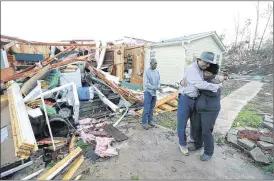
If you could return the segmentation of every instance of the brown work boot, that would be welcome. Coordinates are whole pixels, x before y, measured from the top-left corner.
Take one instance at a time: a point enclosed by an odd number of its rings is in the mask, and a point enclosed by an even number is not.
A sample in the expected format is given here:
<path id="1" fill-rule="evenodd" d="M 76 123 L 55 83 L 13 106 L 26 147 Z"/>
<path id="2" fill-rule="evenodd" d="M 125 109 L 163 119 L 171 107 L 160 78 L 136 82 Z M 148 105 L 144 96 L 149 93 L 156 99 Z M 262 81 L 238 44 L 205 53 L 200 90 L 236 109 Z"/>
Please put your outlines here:
<path id="1" fill-rule="evenodd" d="M 149 129 L 149 125 L 147 124 L 141 124 L 144 129 L 147 130 Z"/>

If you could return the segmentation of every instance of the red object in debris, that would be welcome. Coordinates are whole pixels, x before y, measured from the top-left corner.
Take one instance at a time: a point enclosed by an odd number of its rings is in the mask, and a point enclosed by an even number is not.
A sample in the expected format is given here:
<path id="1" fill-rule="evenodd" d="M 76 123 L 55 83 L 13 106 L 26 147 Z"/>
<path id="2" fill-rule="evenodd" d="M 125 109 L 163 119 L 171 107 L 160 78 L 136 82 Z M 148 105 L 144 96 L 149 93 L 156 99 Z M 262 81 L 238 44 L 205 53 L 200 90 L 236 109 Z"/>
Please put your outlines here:
<path id="1" fill-rule="evenodd" d="M 48 100 L 45 100 L 45 104 L 52 106 L 53 106 L 57 103 L 52 102 Z"/>
<path id="2" fill-rule="evenodd" d="M 257 131 L 251 130 L 240 130 L 242 131 L 238 131 L 237 135 L 240 139 L 245 138 L 252 141 L 256 142 L 259 141 L 260 136 L 270 137 L 273 138 L 274 134 L 274 133 L 262 133 Z"/>

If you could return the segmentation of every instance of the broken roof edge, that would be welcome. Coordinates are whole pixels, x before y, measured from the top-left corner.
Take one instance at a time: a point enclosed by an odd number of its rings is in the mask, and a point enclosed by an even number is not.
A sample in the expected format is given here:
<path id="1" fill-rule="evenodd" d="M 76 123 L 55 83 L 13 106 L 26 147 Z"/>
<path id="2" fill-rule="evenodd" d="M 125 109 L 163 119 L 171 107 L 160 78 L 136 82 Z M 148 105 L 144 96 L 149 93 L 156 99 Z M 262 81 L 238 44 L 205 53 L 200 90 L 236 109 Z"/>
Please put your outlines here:
<path id="1" fill-rule="evenodd" d="M 200 33 L 188 35 L 186 36 L 180 37 L 164 40 L 163 40 L 154 45 L 156 46 L 160 46 L 158 45 L 163 44 L 163 46 L 168 45 L 178 44 L 180 42 L 187 42 L 189 43 L 196 40 L 207 37 L 208 36 L 212 36 L 214 40 L 218 45 L 223 52 L 226 52 L 227 50 L 225 46 L 221 40 L 220 39 L 216 32 L 217 31 L 210 31 L 208 32 Z"/>

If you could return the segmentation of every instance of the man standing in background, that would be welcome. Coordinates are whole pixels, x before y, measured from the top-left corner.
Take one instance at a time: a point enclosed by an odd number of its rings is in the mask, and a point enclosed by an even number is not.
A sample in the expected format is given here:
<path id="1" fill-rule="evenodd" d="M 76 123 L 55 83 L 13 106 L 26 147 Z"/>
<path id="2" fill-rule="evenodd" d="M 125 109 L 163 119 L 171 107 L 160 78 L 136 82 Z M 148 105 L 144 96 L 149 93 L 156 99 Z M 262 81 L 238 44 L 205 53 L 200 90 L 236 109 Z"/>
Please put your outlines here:
<path id="1" fill-rule="evenodd" d="M 211 62 L 212 64 L 214 59 L 214 54 L 211 52 L 203 52 L 199 58 L 187 68 L 183 79 L 185 82 L 186 86 L 184 87 L 180 87 L 179 92 L 179 97 L 177 113 L 178 124 L 177 129 L 179 141 L 179 147 L 182 153 L 187 156 L 189 153 L 187 146 L 186 134 L 185 131 L 188 119 L 190 118 L 194 110 L 195 102 L 196 99 L 199 95 L 199 89 L 202 90 L 209 90 L 215 92 L 219 89 L 220 85 L 206 82 L 203 77 L 203 70 L 210 66 Z"/>
<path id="2" fill-rule="evenodd" d="M 154 108 L 157 100 L 156 93 L 158 89 L 161 93 L 162 92 L 160 88 L 160 75 L 158 70 L 156 70 L 157 67 L 157 63 L 156 59 L 151 59 L 150 62 L 150 68 L 147 69 L 144 73 L 143 79 L 144 99 L 144 105 L 141 124 L 143 128 L 147 130 L 149 127 L 153 127 L 155 126 L 152 121 L 153 121 L 153 114 Z"/>

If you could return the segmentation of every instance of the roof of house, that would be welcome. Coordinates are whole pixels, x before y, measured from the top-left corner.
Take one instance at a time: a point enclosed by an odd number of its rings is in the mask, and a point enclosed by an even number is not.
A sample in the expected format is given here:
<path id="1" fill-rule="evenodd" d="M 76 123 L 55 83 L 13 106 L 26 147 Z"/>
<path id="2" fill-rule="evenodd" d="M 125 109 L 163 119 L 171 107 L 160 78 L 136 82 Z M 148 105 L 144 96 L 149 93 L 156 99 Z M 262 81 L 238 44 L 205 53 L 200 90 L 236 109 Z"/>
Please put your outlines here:
<path id="1" fill-rule="evenodd" d="M 165 40 L 163 40 L 156 44 L 172 44 L 181 43 L 182 41 L 189 42 L 203 38 L 208 36 L 212 36 L 215 41 L 218 45 L 222 51 L 226 51 L 226 48 L 215 31 L 212 31 L 208 32 L 201 33 L 195 34 L 193 34 L 185 36 L 178 37 Z"/>

